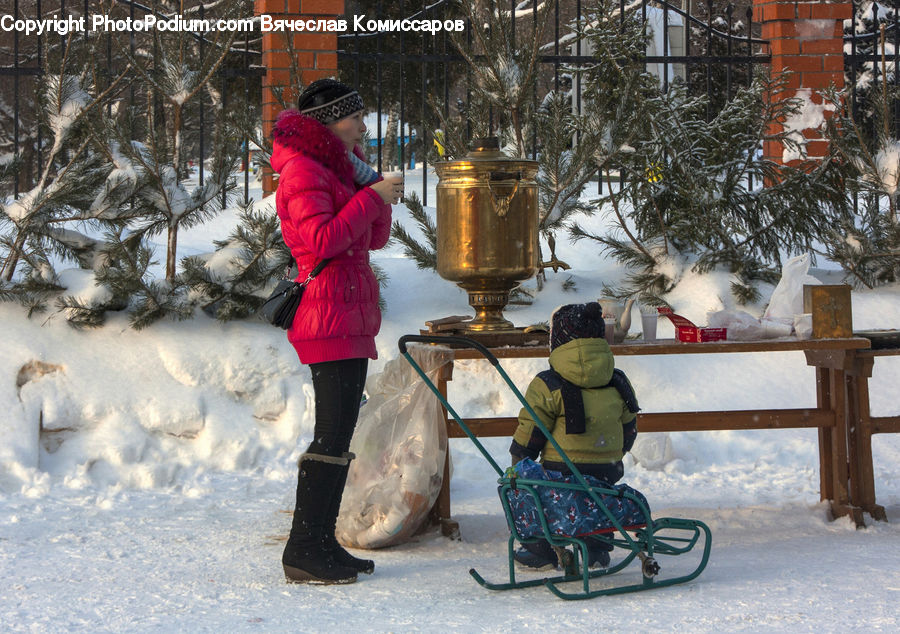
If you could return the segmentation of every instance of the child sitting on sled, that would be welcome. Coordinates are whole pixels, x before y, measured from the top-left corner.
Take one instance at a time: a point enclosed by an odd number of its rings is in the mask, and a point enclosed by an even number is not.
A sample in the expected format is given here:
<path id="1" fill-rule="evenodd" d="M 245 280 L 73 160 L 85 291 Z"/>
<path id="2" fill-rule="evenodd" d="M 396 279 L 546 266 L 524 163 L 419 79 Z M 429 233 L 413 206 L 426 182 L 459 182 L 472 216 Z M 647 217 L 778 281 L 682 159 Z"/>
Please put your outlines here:
<path id="1" fill-rule="evenodd" d="M 631 448 L 637 435 L 636 414 L 639 409 L 632 387 L 624 373 L 614 368 L 614 357 L 604 336 L 605 328 L 600 305 L 596 301 L 585 304 L 569 304 L 556 309 L 551 318 L 549 369 L 538 374 L 531 382 L 525 394 L 526 400 L 570 460 L 583 475 L 592 476 L 610 486 L 622 478 L 624 471 L 622 458 Z M 523 407 L 518 416 L 519 424 L 510 447 L 513 465 L 526 458 L 540 461 L 545 470 L 571 475 L 564 461 L 534 422 Z M 515 554 L 516 561 L 530 569 L 545 570 L 557 567 L 559 559 L 547 540 L 523 544 Z M 589 557 L 588 566 L 609 566 L 611 545 L 601 539 L 587 538 Z"/>

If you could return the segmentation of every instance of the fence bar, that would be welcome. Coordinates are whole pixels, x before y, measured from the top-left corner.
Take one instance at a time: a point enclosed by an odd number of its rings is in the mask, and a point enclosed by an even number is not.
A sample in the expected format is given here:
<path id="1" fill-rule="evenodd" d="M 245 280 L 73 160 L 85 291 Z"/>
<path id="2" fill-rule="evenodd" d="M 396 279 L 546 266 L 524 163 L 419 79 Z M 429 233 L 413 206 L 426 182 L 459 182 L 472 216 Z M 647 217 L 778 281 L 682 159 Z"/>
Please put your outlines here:
<path id="1" fill-rule="evenodd" d="M 199 163 L 198 167 L 199 171 L 199 186 L 202 187 L 204 183 L 205 142 L 204 133 L 204 98 L 202 90 L 199 96 L 199 129 L 200 133 L 199 140 Z M 204 58 L 204 40 L 199 41 L 199 56 L 202 61 Z M 204 7 L 201 3 L 199 10 L 199 18 L 204 20 Z"/>
<path id="2" fill-rule="evenodd" d="M 243 150 L 244 176 L 244 205 L 249 205 L 249 176 L 251 167 L 250 160 L 250 139 L 245 130 L 245 133 L 242 146 Z M 245 111 L 249 121 L 250 109 L 249 69 L 249 57 L 250 53 L 249 38 L 249 31 L 245 35 L 245 49 L 243 54 L 244 62 L 244 75 Z"/>
<path id="3" fill-rule="evenodd" d="M 426 50 L 426 40 L 424 31 L 422 31 L 421 66 L 420 72 L 421 76 L 422 126 L 422 155 L 421 159 L 422 169 L 422 202 L 423 206 L 427 206 L 427 188 L 428 152 L 431 146 L 429 143 L 431 136 L 426 129 L 428 119 L 427 114 L 427 66 L 424 58 Z M 427 20 L 427 0 L 423 0 L 423 7 L 422 14 Z"/>
<path id="4" fill-rule="evenodd" d="M 377 119 L 376 123 L 377 137 L 376 141 L 377 153 L 377 171 L 382 174 L 383 170 L 382 133 L 382 125 L 381 121 L 382 111 L 382 96 L 381 92 L 382 76 L 382 60 L 381 56 L 382 40 L 380 29 L 376 34 L 376 105 Z M 379 1 L 376 8 L 377 17 L 382 15 L 382 5 L 380 0 Z"/>
<path id="5" fill-rule="evenodd" d="M 17 29 L 13 32 L 14 50 L 14 109 L 13 132 L 14 142 L 13 146 L 15 155 L 19 155 L 19 124 L 20 120 L 19 97 L 20 88 L 19 73 L 19 33 Z M 18 199 L 19 193 L 19 178 L 14 176 L 14 198 Z M 14 19 L 19 20 L 19 0 L 15 0 L 14 5 Z"/>
<path id="6" fill-rule="evenodd" d="M 399 99 L 400 112 L 399 117 L 399 131 L 398 136 L 399 141 L 398 157 L 399 169 L 405 177 L 405 130 L 404 123 L 405 114 L 404 71 L 403 59 L 404 55 L 404 32 L 401 30 L 399 34 L 400 44 L 400 52 L 401 60 L 399 63 L 399 80 L 400 84 Z M 401 0 L 401 14 L 405 15 L 404 6 L 404 2 Z"/>
<path id="7" fill-rule="evenodd" d="M 43 162 L 42 133 L 41 126 L 37 124 L 36 129 L 37 163 L 40 166 Z M 43 67 L 42 62 L 42 46 L 43 42 L 42 35 L 37 35 L 37 58 L 36 62 L 38 71 L 38 79 L 41 75 L 41 71 Z M 37 18 L 42 19 L 42 4 L 41 0 L 37 0 L 36 4 Z"/>

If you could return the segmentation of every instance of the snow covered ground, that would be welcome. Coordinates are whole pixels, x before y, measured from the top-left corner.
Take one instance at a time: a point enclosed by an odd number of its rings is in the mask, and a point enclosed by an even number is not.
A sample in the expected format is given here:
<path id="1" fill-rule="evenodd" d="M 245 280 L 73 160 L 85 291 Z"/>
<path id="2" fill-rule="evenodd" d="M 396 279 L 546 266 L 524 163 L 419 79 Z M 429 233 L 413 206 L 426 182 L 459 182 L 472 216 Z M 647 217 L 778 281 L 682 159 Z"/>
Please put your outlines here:
<path id="1" fill-rule="evenodd" d="M 298 455 L 311 438 L 313 422 L 311 379 L 280 331 L 255 321 L 221 325 L 201 315 L 187 323 L 160 323 L 139 333 L 128 329 L 125 316 L 113 316 L 102 330 L 73 331 L 60 316 L 26 318 L 19 307 L 0 303 L 0 632 L 116 631 L 518 631 L 654 630 L 671 631 L 897 631 L 900 600 L 900 437 L 876 435 L 873 445 L 877 496 L 892 522 L 873 522 L 859 531 L 846 519 L 831 522 L 818 494 L 818 436 L 811 430 L 642 434 L 626 464 L 626 481 L 645 493 L 656 515 L 701 519 L 713 530 L 712 556 L 705 572 L 690 584 L 580 603 L 561 601 L 542 588 L 498 593 L 479 587 L 466 573 L 471 566 L 493 580 L 505 572 L 507 532 L 490 468 L 467 440 L 450 441 L 455 470 L 450 491 L 463 540 L 452 542 L 431 531 L 402 546 L 366 554 L 376 560 L 376 574 L 344 587 L 286 586 L 279 559 L 290 521 Z M 815 406 L 814 375 L 801 353 L 625 358 L 618 363 L 631 377 L 645 411 Z M 426 319 L 468 312 L 464 292 L 432 273 L 419 271 L 394 245 L 374 258 L 390 276 L 384 322 L 370 373 L 397 354 L 397 337 L 418 330 Z M 520 325 L 546 320 L 558 304 L 594 299 L 620 272 L 589 245 L 559 240 L 556 253 L 574 269 L 552 277 L 533 305 L 510 307 L 505 315 Z M 465 415 L 510 415 L 519 407 L 497 374 L 483 362 L 463 362 L 455 372 L 449 399 Z M 726 278 L 689 276 L 672 299 L 679 312 L 703 324 L 706 312 L 729 306 Z M 856 329 L 900 326 L 900 287 L 853 293 Z M 899 358 L 878 359 L 871 385 L 873 415 L 898 414 Z M 205 251 L 231 230 L 234 217 L 227 214 L 183 237 L 184 255 Z M 504 361 L 504 368 L 521 387 L 545 364 L 543 360 Z M 507 439 L 489 439 L 486 444 L 504 464 Z M 577 290 L 565 292 L 561 284 L 571 275 Z M 671 336 L 671 327 L 661 323 L 659 337 Z"/>

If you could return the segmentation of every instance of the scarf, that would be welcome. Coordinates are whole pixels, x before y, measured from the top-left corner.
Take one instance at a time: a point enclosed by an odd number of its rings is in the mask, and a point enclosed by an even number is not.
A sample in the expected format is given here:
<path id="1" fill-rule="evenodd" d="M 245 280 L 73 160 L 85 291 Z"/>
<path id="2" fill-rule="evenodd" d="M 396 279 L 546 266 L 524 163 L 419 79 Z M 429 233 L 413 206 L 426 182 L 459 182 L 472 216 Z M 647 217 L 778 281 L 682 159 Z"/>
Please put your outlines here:
<path id="1" fill-rule="evenodd" d="M 351 151 L 348 154 L 349 158 L 354 170 L 354 180 L 357 184 L 365 186 L 370 184 L 378 179 L 378 173 Z"/>

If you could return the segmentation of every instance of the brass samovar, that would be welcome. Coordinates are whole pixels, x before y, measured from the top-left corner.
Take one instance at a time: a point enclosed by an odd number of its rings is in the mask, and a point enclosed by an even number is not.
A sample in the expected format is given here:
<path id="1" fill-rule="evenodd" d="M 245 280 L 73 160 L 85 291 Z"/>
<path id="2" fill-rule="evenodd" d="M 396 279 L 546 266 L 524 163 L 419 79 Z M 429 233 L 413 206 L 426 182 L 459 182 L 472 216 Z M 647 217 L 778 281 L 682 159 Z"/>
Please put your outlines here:
<path id="1" fill-rule="evenodd" d="M 538 167 L 537 161 L 509 158 L 500 151 L 498 138 L 474 139 L 471 150 L 462 160 L 439 162 L 434 165 L 440 181 L 437 187 L 437 271 L 442 278 L 455 282 L 468 293 L 469 303 L 476 311 L 475 319 L 466 322 L 466 331 L 473 332 L 511 331 L 515 326 L 501 315 L 511 290 L 520 282 L 530 278 L 538 270 L 538 187 L 534 180 Z"/>

